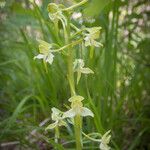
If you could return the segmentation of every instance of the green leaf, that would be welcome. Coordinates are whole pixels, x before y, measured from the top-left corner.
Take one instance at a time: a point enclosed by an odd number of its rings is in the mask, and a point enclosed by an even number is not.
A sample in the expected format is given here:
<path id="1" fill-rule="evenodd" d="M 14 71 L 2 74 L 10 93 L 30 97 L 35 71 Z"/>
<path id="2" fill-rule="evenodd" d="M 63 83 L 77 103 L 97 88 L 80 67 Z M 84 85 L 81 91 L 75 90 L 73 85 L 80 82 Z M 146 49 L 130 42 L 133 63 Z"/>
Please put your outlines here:
<path id="1" fill-rule="evenodd" d="M 87 16 L 93 16 L 97 15 L 102 11 L 105 6 L 109 4 L 109 2 L 112 2 L 109 0 L 92 0 L 91 3 L 88 4 L 86 9 L 84 10 L 84 14 Z"/>

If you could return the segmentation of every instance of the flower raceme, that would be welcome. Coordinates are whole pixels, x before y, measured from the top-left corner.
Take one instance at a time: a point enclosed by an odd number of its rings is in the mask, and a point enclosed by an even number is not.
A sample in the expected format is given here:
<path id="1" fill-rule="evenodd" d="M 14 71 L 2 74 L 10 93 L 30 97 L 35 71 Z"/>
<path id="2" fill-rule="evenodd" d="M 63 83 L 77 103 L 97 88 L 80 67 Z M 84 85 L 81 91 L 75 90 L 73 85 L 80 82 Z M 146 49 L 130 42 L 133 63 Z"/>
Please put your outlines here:
<path id="1" fill-rule="evenodd" d="M 57 52 L 62 54 L 66 54 L 68 61 L 67 60 L 68 66 L 68 80 L 70 83 L 70 91 L 72 95 L 72 93 L 76 93 L 75 88 L 76 89 L 74 82 L 74 72 L 77 72 L 77 85 L 82 75 L 83 74 L 91 74 L 95 73 L 89 68 L 83 66 L 85 66 L 84 61 L 83 59 L 75 59 L 74 63 L 73 61 L 73 49 L 71 50 L 74 46 L 79 45 L 84 45 L 91 48 L 91 53 L 94 48 L 95 47 L 99 47 L 103 45 L 101 43 L 97 41 L 99 38 L 101 27 L 84 28 L 80 29 L 70 22 L 71 13 L 72 13 L 74 9 L 84 4 L 89 0 L 82 0 L 82 1 L 75 4 L 69 7 L 65 7 L 64 5 L 52 3 L 49 3 L 48 7 L 47 7 L 49 15 L 50 20 L 52 21 L 57 32 L 55 33 L 59 36 L 59 35 L 63 35 L 66 39 L 64 45 L 63 44 L 59 45 L 55 43 L 51 43 L 51 44 L 41 40 L 39 40 L 39 54 L 33 58 L 36 59 L 43 59 L 44 63 L 48 63 L 52 65 L 54 57 L 53 53 Z M 68 111 L 64 112 L 63 112 L 53 106 L 52 111 L 51 117 L 53 121 L 54 122 L 47 126 L 45 130 L 54 129 L 55 131 L 55 142 L 58 143 L 59 135 L 59 127 L 62 126 L 67 126 L 67 123 L 65 121 L 73 120 L 74 130 L 75 131 L 76 147 L 79 150 L 81 150 L 83 145 L 82 144 L 82 117 L 89 116 L 94 117 L 94 115 L 91 110 L 85 107 L 84 108 L 82 101 L 84 100 L 83 96 L 75 95 L 68 99 L 68 101 L 71 102 L 71 107 Z M 111 136 L 110 135 L 110 130 L 103 135 L 101 139 L 95 139 L 93 140 L 100 143 L 99 148 L 102 150 L 110 150 L 110 147 L 108 145 L 110 141 Z M 61 31 L 60 33 L 58 22 L 59 23 L 60 22 L 61 23 L 63 27 Z M 71 34 L 74 29 L 76 33 L 74 33 L 71 38 Z M 83 50 L 84 46 L 77 46 Z M 73 92 L 72 91 L 72 87 L 74 87 Z M 79 40 L 74 40 L 74 39 L 78 39 Z M 68 50 L 66 51 L 63 50 Z"/>
<path id="2" fill-rule="evenodd" d="M 85 117 L 85 116 L 89 116 L 94 117 L 94 115 L 91 110 L 85 107 L 83 107 L 83 105 L 82 100 L 85 99 L 81 96 L 77 95 L 73 96 L 67 101 L 71 102 L 71 109 L 65 112 L 64 113 L 63 117 L 66 118 L 72 118 L 76 116 L 77 115 Z"/>
<path id="3" fill-rule="evenodd" d="M 60 126 L 67 126 L 66 122 L 62 119 L 64 119 L 63 116 L 63 112 L 54 107 L 52 109 L 52 113 L 51 117 L 52 115 L 52 120 L 55 121 L 55 122 L 51 124 L 47 127 L 46 128 L 45 130 L 52 129 L 53 129 Z"/>
<path id="4" fill-rule="evenodd" d="M 36 59 L 42 59 L 45 60 L 43 61 L 47 63 L 48 62 L 50 64 L 52 64 L 54 56 L 51 51 L 52 49 L 52 45 L 44 41 L 40 40 L 39 41 L 40 45 L 39 43 L 39 50 L 40 54 L 39 54 L 33 58 Z"/>
<path id="5" fill-rule="evenodd" d="M 85 68 L 84 65 L 85 65 L 83 60 L 81 59 L 75 59 L 74 64 L 73 62 L 74 67 L 73 65 L 74 72 L 77 72 L 77 85 L 81 77 L 81 73 L 86 74 L 93 74 L 94 72 L 89 68 Z"/>

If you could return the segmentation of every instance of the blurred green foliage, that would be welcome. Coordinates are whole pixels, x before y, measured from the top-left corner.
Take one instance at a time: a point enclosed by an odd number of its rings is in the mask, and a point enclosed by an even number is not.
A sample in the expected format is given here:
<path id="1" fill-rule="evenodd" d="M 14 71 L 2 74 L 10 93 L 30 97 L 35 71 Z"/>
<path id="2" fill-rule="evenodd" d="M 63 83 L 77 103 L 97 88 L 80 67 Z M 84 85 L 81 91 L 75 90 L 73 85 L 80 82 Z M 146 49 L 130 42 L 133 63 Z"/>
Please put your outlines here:
<path id="1" fill-rule="evenodd" d="M 101 41 L 105 46 L 99 49 L 95 49 L 93 59 L 89 59 L 89 52 L 87 49 L 84 55 L 86 62 L 95 72 L 95 77 L 82 77 L 77 89 L 79 94 L 86 98 L 85 105 L 89 106 L 95 114 L 94 123 L 90 120 L 84 121 L 84 129 L 86 133 L 97 130 L 101 133 L 111 128 L 112 132 L 112 148 L 120 150 L 146 150 L 150 149 L 150 86 L 150 52 L 149 48 L 150 42 L 150 35 L 149 31 L 150 21 L 150 6 L 147 0 L 93 0 L 89 4 L 85 5 L 85 9 L 80 9 L 84 14 L 86 26 L 102 26 Z M 66 59 L 58 55 L 52 66 L 48 66 L 48 73 L 46 73 L 42 62 L 33 60 L 33 58 L 38 52 L 38 45 L 36 39 L 39 38 L 49 42 L 53 41 L 59 43 L 52 25 L 48 18 L 46 7 L 50 0 L 38 1 L 32 3 L 28 0 L 1 0 L 0 3 L 0 143 L 15 141 L 20 141 L 19 146 L 25 149 L 29 147 L 32 149 L 51 149 L 52 146 L 57 146 L 59 150 L 64 148 L 54 143 L 52 138 L 54 133 L 44 133 L 44 127 L 38 126 L 42 121 L 50 116 L 50 108 L 54 106 L 65 109 L 64 102 L 69 98 L 68 87 L 65 64 Z M 71 149 L 72 143 L 72 129 L 68 128 L 67 132 L 62 129 L 62 142 L 64 147 Z M 96 148 L 85 140 L 85 146 L 92 150 Z M 76 25 L 81 26 L 78 20 L 74 20 Z M 67 6 L 74 1 L 66 1 Z M 91 18 L 96 20 L 93 22 L 88 22 Z M 32 132 L 36 130 L 36 134 Z"/>

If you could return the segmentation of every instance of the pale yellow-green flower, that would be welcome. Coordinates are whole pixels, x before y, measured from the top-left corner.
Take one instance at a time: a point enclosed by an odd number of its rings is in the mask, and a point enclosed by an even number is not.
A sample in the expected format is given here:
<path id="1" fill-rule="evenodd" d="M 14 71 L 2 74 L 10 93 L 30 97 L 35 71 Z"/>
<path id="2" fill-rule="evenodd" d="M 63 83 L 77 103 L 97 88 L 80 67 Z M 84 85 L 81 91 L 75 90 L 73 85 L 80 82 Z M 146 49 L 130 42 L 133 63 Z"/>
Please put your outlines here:
<path id="1" fill-rule="evenodd" d="M 77 115 L 85 117 L 85 116 L 89 116 L 94 117 L 94 115 L 91 110 L 85 107 L 83 107 L 83 105 L 82 100 L 85 99 L 81 96 L 77 95 L 73 96 L 67 101 L 71 102 L 71 109 L 66 112 L 65 111 L 63 117 L 66 118 L 72 118 L 76 116 Z"/>
<path id="2" fill-rule="evenodd" d="M 47 63 L 52 64 L 54 56 L 51 51 L 52 47 L 52 45 L 42 40 L 39 40 L 39 52 L 40 52 L 36 57 L 35 55 L 34 59 L 43 59 L 46 63 L 49 62 Z"/>
<path id="3" fill-rule="evenodd" d="M 110 147 L 108 145 L 110 141 L 111 136 L 110 133 L 111 131 L 110 130 L 106 132 L 102 137 L 100 141 L 100 145 L 99 146 L 100 150 L 110 150 Z"/>
<path id="4" fill-rule="evenodd" d="M 92 46 L 99 47 L 103 45 L 101 43 L 96 41 L 97 38 L 98 40 L 100 33 L 100 31 L 101 27 L 94 27 L 90 28 L 87 28 L 85 29 L 87 33 L 84 33 L 84 39 L 86 48 L 88 46 Z"/>
<path id="5" fill-rule="evenodd" d="M 59 20 L 62 20 L 60 21 L 64 24 L 66 24 L 66 19 L 64 15 L 63 14 L 62 9 L 65 7 L 63 5 L 54 3 L 49 3 L 48 5 L 48 9 L 47 7 L 49 13 L 49 17 L 51 20 L 52 21 L 55 23 L 56 22 Z"/>
<path id="6" fill-rule="evenodd" d="M 84 65 L 85 65 L 83 60 L 81 59 L 75 59 L 74 64 L 73 62 L 74 67 L 73 65 L 74 72 L 77 72 L 77 85 L 81 77 L 81 73 L 86 74 L 93 74 L 94 72 L 89 68 L 85 68 Z"/>
<path id="7" fill-rule="evenodd" d="M 51 124 L 47 127 L 46 128 L 45 130 L 52 129 L 53 129 L 60 126 L 66 126 L 67 125 L 65 121 L 63 119 L 63 112 L 54 107 L 52 109 L 52 116 L 51 114 L 52 120 L 55 122 Z"/>

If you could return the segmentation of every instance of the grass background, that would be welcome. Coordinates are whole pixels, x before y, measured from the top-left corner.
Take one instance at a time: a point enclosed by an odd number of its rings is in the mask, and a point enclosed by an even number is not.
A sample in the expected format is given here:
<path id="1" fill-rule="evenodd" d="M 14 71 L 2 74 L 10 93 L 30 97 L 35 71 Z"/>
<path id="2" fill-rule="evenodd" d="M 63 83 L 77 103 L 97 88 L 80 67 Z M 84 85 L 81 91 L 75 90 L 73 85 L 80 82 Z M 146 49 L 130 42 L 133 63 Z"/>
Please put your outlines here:
<path id="1" fill-rule="evenodd" d="M 96 131 L 103 133 L 111 128 L 112 132 L 112 147 L 116 150 L 146 150 L 150 149 L 150 88 L 150 36 L 149 32 L 150 20 L 150 5 L 148 0 L 128 0 L 124 1 L 118 0 L 93 0 L 82 8 L 86 9 L 79 8 L 85 16 L 84 24 L 88 27 L 95 26 L 102 26 L 101 38 L 100 39 L 104 46 L 103 48 L 95 49 L 93 58 L 89 59 L 89 50 L 87 49 L 83 55 L 87 65 L 96 73 L 93 75 L 82 77 L 77 89 L 78 93 L 85 97 L 84 105 L 93 110 L 95 117 L 93 120 L 88 118 L 84 121 L 84 131 L 87 133 Z M 43 127 L 39 127 L 40 122 L 50 117 L 51 109 L 54 106 L 66 111 L 64 104 L 68 104 L 67 100 L 70 96 L 68 92 L 69 87 L 67 81 L 66 73 L 65 58 L 59 55 L 55 59 L 53 65 L 48 65 L 48 74 L 45 70 L 42 62 L 33 60 L 33 58 L 38 52 L 38 44 L 36 40 L 39 37 L 46 41 L 59 43 L 59 39 L 63 43 L 63 37 L 57 38 L 52 23 L 50 22 L 46 8 L 48 3 L 53 1 L 45 0 L 32 3 L 28 0 L 1 0 L 0 3 L 0 141 L 2 149 L 18 149 L 12 145 L 2 146 L 5 142 L 19 141 L 18 147 L 25 149 L 52 149 L 52 146 L 57 146 L 58 149 L 64 149 L 63 147 L 70 149 L 74 145 L 73 131 L 70 125 L 67 130 L 62 128 L 62 140 L 60 145 L 56 145 L 53 141 L 53 132 L 45 133 Z M 85 138 L 85 149 L 97 149 L 98 144 L 90 143 Z M 89 18 L 96 19 L 93 23 L 88 22 Z M 72 21 L 80 27 L 79 20 Z M 67 6 L 72 1 L 65 1 Z M 36 133 L 32 132 L 36 129 Z"/>

